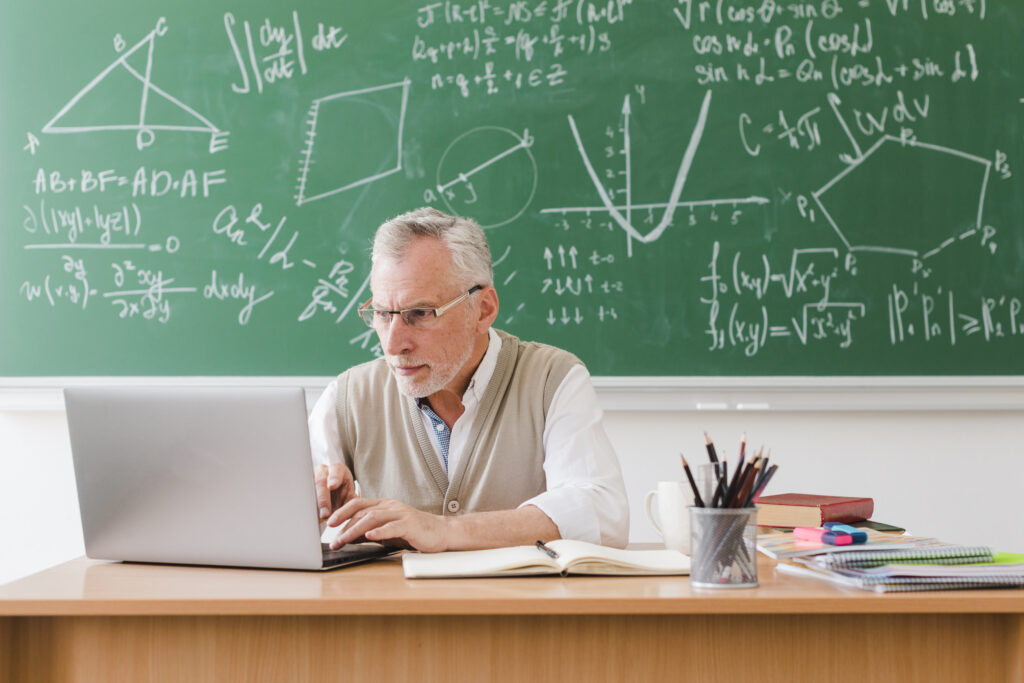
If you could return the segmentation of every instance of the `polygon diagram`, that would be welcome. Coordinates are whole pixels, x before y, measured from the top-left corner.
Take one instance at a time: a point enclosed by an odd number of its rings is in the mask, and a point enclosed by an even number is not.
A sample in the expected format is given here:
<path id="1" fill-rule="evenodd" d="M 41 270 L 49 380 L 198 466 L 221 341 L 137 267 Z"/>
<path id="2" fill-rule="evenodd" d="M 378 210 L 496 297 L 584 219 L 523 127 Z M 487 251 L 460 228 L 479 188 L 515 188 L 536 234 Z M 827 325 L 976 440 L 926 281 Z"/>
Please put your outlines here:
<path id="1" fill-rule="evenodd" d="M 301 158 L 296 202 L 299 206 L 378 180 L 401 170 L 404 121 L 410 81 L 406 79 L 401 82 L 359 90 L 337 93 L 314 100 L 308 112 L 306 142 Z"/>
<path id="2" fill-rule="evenodd" d="M 991 164 L 988 160 L 944 147 L 885 136 L 854 163 L 813 195 L 826 217 L 846 246 L 851 250 L 890 252 L 918 256 L 946 240 L 980 226 L 986 185 Z"/>
<path id="3" fill-rule="evenodd" d="M 153 83 L 151 78 L 156 30 L 154 30 L 105 69 L 71 99 L 42 129 L 44 133 L 78 133 L 108 130 L 127 130 L 144 131 L 165 130 L 192 131 L 217 133 L 217 127 L 197 112 Z"/>

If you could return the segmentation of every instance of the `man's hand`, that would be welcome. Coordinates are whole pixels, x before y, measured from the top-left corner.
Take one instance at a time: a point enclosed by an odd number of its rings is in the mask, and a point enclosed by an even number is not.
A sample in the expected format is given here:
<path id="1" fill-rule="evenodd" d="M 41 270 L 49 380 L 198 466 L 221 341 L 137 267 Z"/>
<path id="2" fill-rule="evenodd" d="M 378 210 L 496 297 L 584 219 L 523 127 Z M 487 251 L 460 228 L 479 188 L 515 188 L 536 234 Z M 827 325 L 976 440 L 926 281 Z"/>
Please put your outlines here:
<path id="1" fill-rule="evenodd" d="M 341 463 L 331 463 L 327 465 L 319 465 L 314 469 L 316 497 L 321 521 L 327 519 L 331 514 L 356 497 L 354 477 L 345 464 Z"/>
<path id="2" fill-rule="evenodd" d="M 333 513 L 328 521 L 328 526 L 337 527 L 348 521 L 348 525 L 330 545 L 333 550 L 343 545 L 363 539 L 395 546 L 412 548 L 424 552 L 440 552 L 448 549 L 448 522 L 444 517 L 421 511 L 394 500 L 381 499 L 353 498 Z"/>

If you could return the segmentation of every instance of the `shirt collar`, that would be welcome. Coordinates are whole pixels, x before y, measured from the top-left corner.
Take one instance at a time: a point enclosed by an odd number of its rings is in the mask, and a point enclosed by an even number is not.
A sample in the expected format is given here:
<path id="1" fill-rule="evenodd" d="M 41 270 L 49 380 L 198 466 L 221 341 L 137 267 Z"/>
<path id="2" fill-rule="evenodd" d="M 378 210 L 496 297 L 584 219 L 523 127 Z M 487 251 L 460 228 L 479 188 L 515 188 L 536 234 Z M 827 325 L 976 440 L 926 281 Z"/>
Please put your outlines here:
<path id="1" fill-rule="evenodd" d="M 481 400 L 492 377 L 496 366 L 502 342 L 498 334 L 493 328 L 488 328 L 489 341 L 487 349 L 467 388 L 466 394 L 471 394 L 477 401 Z M 463 401 L 465 404 L 465 395 Z"/>

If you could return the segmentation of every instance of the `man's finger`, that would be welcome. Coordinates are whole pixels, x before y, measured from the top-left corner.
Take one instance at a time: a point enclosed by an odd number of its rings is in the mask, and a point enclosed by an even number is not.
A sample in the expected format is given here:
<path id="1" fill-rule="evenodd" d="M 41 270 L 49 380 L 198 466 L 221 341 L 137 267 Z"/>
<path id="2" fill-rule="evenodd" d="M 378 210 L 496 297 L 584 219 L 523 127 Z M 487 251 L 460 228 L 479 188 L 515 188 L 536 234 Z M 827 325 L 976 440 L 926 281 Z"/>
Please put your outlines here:
<path id="1" fill-rule="evenodd" d="M 318 465 L 315 470 L 315 487 L 317 504 L 319 509 L 319 516 L 322 521 L 330 515 L 332 508 L 332 498 L 328 483 L 328 468 L 323 465 Z"/>
<path id="2" fill-rule="evenodd" d="M 351 523 L 335 539 L 331 544 L 332 549 L 336 549 L 348 543 L 354 542 L 365 537 L 367 532 L 380 526 L 391 518 L 387 515 L 382 515 L 380 510 L 371 511 L 364 515 L 351 517 Z"/>
<path id="3" fill-rule="evenodd" d="M 378 503 L 376 499 L 360 498 L 352 498 L 343 505 L 336 509 L 327 521 L 328 526 L 337 526 L 356 515 L 359 512 Z"/>

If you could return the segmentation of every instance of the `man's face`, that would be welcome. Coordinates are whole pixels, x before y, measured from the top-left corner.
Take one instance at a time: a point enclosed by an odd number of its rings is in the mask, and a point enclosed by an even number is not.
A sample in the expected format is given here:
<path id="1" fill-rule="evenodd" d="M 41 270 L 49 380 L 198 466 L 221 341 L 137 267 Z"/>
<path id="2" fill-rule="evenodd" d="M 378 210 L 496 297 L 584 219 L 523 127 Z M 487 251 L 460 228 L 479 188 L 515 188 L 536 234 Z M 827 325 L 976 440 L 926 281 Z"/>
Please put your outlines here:
<path id="1" fill-rule="evenodd" d="M 399 316 L 392 316 L 391 322 L 375 326 L 385 358 L 401 392 L 412 397 L 426 397 L 455 384 L 471 357 L 477 332 L 476 297 L 471 297 L 447 311 L 427 329 L 412 328 Z M 371 286 L 374 307 L 379 309 L 400 310 L 416 307 L 436 308 L 462 294 L 451 274 L 452 266 L 449 252 L 438 239 L 420 238 L 413 243 L 401 261 L 383 260 L 374 264 L 371 276 Z"/>

